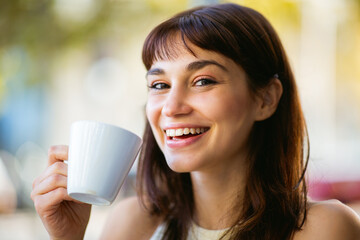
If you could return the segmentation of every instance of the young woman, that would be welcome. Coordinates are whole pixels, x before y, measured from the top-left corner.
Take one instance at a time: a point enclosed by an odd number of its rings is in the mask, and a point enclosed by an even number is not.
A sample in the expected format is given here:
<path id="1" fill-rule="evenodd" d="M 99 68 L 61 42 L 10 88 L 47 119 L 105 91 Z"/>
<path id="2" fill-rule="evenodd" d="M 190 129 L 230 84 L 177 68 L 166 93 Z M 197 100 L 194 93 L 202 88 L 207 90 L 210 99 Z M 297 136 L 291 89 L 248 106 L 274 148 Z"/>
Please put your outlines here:
<path id="1" fill-rule="evenodd" d="M 259 13 L 251 9 L 233 4 L 222 4 L 192 9 L 181 13 L 157 26 L 146 39 L 143 50 L 143 61 L 147 70 L 148 100 L 146 109 L 147 123 L 144 135 L 144 143 L 138 167 L 138 196 L 120 202 L 106 224 L 102 239 L 289 239 L 299 240 L 360 239 L 360 220 L 352 210 L 339 202 L 333 201 L 315 203 L 308 201 L 304 176 L 308 157 L 306 128 L 297 92 L 295 81 L 284 50 L 276 33 L 268 21 Z M 55 146 L 49 150 L 49 166 L 41 176 L 35 180 L 32 195 L 36 209 L 52 239 L 83 239 L 90 212 L 90 206 L 73 200 L 66 193 L 67 168 L 63 161 L 67 156 L 67 146 Z"/>

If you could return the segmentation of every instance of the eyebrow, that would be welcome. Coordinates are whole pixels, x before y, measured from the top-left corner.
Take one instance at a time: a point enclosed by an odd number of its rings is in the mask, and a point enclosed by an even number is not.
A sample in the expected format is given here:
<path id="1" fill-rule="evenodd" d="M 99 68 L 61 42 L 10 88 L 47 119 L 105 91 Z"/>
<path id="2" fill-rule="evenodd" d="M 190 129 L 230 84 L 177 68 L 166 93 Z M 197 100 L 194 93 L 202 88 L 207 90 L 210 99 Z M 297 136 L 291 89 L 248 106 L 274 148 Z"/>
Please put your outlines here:
<path id="1" fill-rule="evenodd" d="M 228 71 L 226 67 L 215 61 L 211 60 L 199 60 L 201 61 L 196 61 L 191 63 L 187 65 L 186 69 L 189 71 L 198 70 L 203 68 L 209 65 L 214 65 L 219 67 L 220 68 L 224 71 Z"/>
<path id="2" fill-rule="evenodd" d="M 163 69 L 159 68 L 153 68 L 149 70 L 148 71 L 146 74 L 146 76 L 151 75 L 161 75 L 165 74 L 165 71 Z"/>
<path id="3" fill-rule="evenodd" d="M 199 60 L 201 61 L 197 61 L 189 63 L 186 67 L 186 70 L 189 71 L 199 70 L 209 65 L 213 65 L 217 66 L 222 69 L 222 70 L 227 72 L 228 70 L 226 67 L 219 63 L 215 61 L 211 60 Z M 163 69 L 159 68 L 151 68 L 146 74 L 146 76 L 151 75 L 160 75 L 165 74 L 165 71 Z"/>

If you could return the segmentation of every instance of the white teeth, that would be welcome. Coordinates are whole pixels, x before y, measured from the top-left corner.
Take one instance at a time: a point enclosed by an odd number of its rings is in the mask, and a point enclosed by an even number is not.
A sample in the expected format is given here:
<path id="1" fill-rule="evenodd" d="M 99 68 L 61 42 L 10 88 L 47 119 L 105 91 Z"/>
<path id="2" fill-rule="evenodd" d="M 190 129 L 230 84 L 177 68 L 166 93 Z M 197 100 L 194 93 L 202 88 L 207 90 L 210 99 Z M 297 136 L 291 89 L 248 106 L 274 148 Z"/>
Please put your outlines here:
<path id="1" fill-rule="evenodd" d="M 187 135 L 190 133 L 190 129 L 189 128 L 185 128 L 183 132 L 186 136 Z"/>
<path id="2" fill-rule="evenodd" d="M 182 136 L 183 134 L 183 129 L 176 129 L 175 136 Z"/>
<path id="3" fill-rule="evenodd" d="M 174 129 L 170 129 L 169 132 L 169 136 L 174 137 L 176 132 L 176 130 Z"/>
<path id="4" fill-rule="evenodd" d="M 187 135 L 191 133 L 192 134 L 199 134 L 205 132 L 205 128 L 180 128 L 176 129 L 167 129 L 166 131 L 166 135 L 172 137 L 178 136 Z"/>

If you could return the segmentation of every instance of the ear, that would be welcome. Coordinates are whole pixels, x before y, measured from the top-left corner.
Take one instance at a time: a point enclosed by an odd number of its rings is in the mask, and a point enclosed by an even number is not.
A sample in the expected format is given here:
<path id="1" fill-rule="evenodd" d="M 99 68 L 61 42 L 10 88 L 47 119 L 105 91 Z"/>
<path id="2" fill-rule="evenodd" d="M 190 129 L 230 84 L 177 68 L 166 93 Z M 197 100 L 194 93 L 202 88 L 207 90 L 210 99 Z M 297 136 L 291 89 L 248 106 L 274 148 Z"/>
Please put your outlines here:
<path id="1" fill-rule="evenodd" d="M 276 110 L 280 99 L 282 95 L 283 91 L 283 88 L 281 83 L 279 79 L 277 78 L 272 78 L 269 84 L 263 89 L 262 89 L 257 97 L 258 106 L 255 118 L 256 121 L 261 121 L 266 119 L 272 116 Z"/>

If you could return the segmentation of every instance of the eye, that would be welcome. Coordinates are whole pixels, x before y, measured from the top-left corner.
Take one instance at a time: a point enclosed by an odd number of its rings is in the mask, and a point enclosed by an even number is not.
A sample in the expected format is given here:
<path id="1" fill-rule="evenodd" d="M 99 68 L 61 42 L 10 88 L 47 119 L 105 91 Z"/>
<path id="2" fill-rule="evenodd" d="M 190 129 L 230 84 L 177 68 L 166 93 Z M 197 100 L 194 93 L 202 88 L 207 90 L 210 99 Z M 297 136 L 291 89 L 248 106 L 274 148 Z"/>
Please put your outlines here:
<path id="1" fill-rule="evenodd" d="M 156 82 L 151 85 L 147 87 L 150 89 L 159 90 L 170 88 L 170 86 L 168 84 L 160 82 L 161 83 L 156 83 Z"/>
<path id="2" fill-rule="evenodd" d="M 197 80 L 194 85 L 197 86 L 204 86 L 209 85 L 216 84 L 216 81 L 215 81 L 211 79 L 206 78 L 202 78 L 202 79 Z"/>

